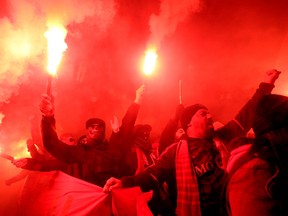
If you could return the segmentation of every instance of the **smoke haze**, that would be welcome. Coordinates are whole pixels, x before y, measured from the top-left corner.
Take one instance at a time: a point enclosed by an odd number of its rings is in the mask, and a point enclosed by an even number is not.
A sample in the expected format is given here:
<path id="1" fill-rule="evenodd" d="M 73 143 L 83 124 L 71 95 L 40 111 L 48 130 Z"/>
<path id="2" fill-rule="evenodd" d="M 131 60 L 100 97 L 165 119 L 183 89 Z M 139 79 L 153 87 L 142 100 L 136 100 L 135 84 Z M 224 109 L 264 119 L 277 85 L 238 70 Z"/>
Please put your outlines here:
<path id="1" fill-rule="evenodd" d="M 76 138 L 84 133 L 84 123 L 88 117 L 102 117 L 107 123 L 107 138 L 110 134 L 109 121 L 115 115 L 121 119 L 129 105 L 134 101 L 136 89 L 145 81 L 147 92 L 136 123 L 147 123 L 153 126 L 152 136 L 156 140 L 169 118 L 174 112 L 179 100 L 178 82 L 182 80 L 182 97 L 184 105 L 203 103 L 208 107 L 215 120 L 224 123 L 231 119 L 249 98 L 262 80 L 266 71 L 275 68 L 282 72 L 273 92 L 287 95 L 288 68 L 287 64 L 288 54 L 288 14 L 288 2 L 284 0 L 251 1 L 207 0 L 161 0 L 113 0 L 72 0 L 3 0 L 0 4 L 0 147 L 5 153 L 15 156 L 28 156 L 25 144 L 26 139 L 31 137 L 31 124 L 36 121 L 40 123 L 41 116 L 38 106 L 41 96 L 45 91 L 47 79 L 46 63 L 47 59 L 46 53 L 47 45 L 44 35 L 49 23 L 56 21 L 64 25 L 68 31 L 66 42 L 68 47 L 63 57 L 57 76 L 52 82 L 52 91 L 55 98 L 55 114 L 58 133 L 71 132 Z M 0 207 L 0 215 L 13 215 L 17 198 L 23 180 L 9 186 L 5 185 L 5 180 L 21 172 L 6 160 L 0 158 L 2 174 L 0 178 L 0 187 L 7 196 L 1 196 Z M 157 45 L 159 58 L 157 71 L 150 77 L 145 77 L 142 73 L 140 63 L 146 49 L 150 44 Z"/>

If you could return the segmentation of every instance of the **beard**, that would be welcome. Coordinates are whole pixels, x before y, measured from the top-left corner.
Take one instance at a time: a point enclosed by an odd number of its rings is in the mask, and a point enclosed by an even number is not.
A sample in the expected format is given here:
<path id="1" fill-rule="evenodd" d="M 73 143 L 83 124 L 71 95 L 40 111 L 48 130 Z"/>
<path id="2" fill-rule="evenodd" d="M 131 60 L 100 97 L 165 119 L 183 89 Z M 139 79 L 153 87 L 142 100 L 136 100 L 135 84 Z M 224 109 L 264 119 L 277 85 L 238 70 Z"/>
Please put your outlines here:
<path id="1" fill-rule="evenodd" d="M 215 130 L 214 132 L 214 127 L 208 127 L 205 134 L 208 139 L 213 138 L 214 134 Z"/>
<path id="2" fill-rule="evenodd" d="M 105 138 L 105 133 L 106 132 L 103 131 L 99 132 L 89 133 L 88 139 L 99 142 L 103 141 Z"/>

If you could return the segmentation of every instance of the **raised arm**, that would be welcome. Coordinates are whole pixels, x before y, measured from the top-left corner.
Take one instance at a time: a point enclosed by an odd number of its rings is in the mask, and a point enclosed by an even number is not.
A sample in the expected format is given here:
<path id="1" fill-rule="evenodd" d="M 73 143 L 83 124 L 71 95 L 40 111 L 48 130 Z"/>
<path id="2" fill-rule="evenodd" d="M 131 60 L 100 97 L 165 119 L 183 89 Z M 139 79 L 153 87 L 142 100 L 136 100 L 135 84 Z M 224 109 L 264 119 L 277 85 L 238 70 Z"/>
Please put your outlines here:
<path id="1" fill-rule="evenodd" d="M 136 91 L 136 93 L 134 103 L 132 103 L 126 112 L 122 120 L 122 124 L 120 127 L 121 132 L 122 130 L 123 135 L 128 135 L 128 136 L 132 134 L 133 130 L 138 114 L 141 104 L 142 106 L 143 99 L 145 92 L 145 85 L 141 85 Z"/>
<path id="2" fill-rule="evenodd" d="M 58 170 L 65 171 L 67 168 L 67 164 L 58 160 L 54 159 L 49 159 L 39 160 L 31 158 L 18 158 L 20 159 L 16 159 L 11 162 L 14 165 L 18 168 L 20 168 L 33 171 L 47 171 Z"/>
<path id="3" fill-rule="evenodd" d="M 217 136 L 222 140 L 223 140 L 225 144 L 229 143 L 234 137 L 241 136 L 245 135 L 252 127 L 252 124 L 254 116 L 256 105 L 262 95 L 271 94 L 272 90 L 273 90 L 275 81 L 277 80 L 281 72 L 277 70 L 273 69 L 266 72 L 265 75 L 263 82 L 261 82 L 258 88 L 254 94 L 251 98 L 240 110 L 234 119 L 226 124 L 224 127 L 220 128 L 216 131 Z"/>
<path id="4" fill-rule="evenodd" d="M 118 119 L 114 117 L 114 121 L 111 121 L 111 125 L 113 132 L 111 136 L 109 141 L 110 145 L 120 150 L 120 151 L 124 151 L 131 147 L 129 144 L 129 139 L 131 138 L 133 131 L 134 126 L 138 115 L 139 110 L 143 100 L 145 89 L 145 87 L 146 86 L 142 85 L 136 90 L 136 94 L 134 102 L 130 105 L 125 114 L 122 120 L 121 126 L 120 124 L 119 126 Z M 118 130 L 117 127 L 117 123 L 118 125 Z"/>
<path id="5" fill-rule="evenodd" d="M 68 163 L 82 162 L 86 159 L 84 154 L 82 154 L 83 149 L 79 146 L 71 146 L 67 145 L 61 141 L 59 139 L 57 134 L 55 121 L 54 114 L 54 98 L 51 96 L 43 94 L 39 105 L 41 113 L 42 113 L 41 128 L 43 143 L 44 146 L 47 151 L 53 156 L 57 159 L 65 162 Z"/>

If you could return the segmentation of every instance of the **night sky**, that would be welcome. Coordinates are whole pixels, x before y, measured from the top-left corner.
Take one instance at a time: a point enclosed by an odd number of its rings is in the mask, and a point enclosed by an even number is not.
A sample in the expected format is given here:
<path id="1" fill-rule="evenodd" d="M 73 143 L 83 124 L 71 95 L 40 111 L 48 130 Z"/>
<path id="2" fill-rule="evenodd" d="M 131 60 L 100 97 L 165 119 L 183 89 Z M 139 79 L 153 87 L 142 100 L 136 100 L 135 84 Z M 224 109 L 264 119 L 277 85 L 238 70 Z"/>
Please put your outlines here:
<path id="1" fill-rule="evenodd" d="M 52 19 L 59 21 L 65 26 L 68 32 L 65 40 L 68 47 L 59 66 L 57 77 L 52 80 L 52 92 L 55 97 L 55 116 L 58 133 L 70 132 L 77 137 L 85 133 L 85 121 L 91 117 L 100 117 L 107 122 L 107 139 L 111 132 L 109 121 L 115 115 L 121 119 L 129 105 L 134 101 L 136 89 L 145 82 L 147 91 L 136 123 L 147 123 L 152 125 L 152 139 L 157 140 L 161 131 L 179 103 L 179 79 L 182 84 L 182 101 L 184 105 L 202 103 L 208 107 L 215 120 L 225 123 L 235 116 L 237 112 L 253 93 L 263 79 L 267 70 L 275 68 L 282 72 L 273 92 L 288 95 L 288 63 L 288 0 L 244 0 L 240 1 L 222 0 L 161 0 L 81 0 L 1 0 L 0 8 L 0 147 L 2 151 L 18 157 L 27 155 L 25 142 L 30 136 L 31 118 L 40 123 L 41 115 L 39 108 L 40 97 L 46 91 L 47 77 L 46 64 L 47 58 L 46 51 L 47 45 L 44 35 L 47 22 Z M 0 185 L 1 191 L 0 216 L 3 212 L 13 215 L 13 208 L 16 204 L 17 196 L 23 180 L 10 186 L 5 186 L 5 180 L 20 172 L 7 160 L 0 158 L 1 170 Z M 141 64 L 145 50 L 152 44 L 157 47 L 158 59 L 156 71 L 150 76 L 144 76 Z M 7 194 L 4 200 L 2 192 Z"/>

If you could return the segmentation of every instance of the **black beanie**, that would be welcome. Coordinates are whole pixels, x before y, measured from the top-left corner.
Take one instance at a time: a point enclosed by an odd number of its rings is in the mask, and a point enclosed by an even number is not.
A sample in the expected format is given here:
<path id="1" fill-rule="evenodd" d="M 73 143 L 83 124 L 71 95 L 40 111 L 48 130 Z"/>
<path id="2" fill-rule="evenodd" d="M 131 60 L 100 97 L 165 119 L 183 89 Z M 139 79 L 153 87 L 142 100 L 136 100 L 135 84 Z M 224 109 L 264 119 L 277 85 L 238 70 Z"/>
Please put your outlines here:
<path id="1" fill-rule="evenodd" d="M 288 127 L 288 97 L 282 95 L 270 94 L 271 95 L 266 95 L 262 96 L 256 106 L 255 115 L 253 123 L 253 129 L 256 136 L 259 135 L 263 134 L 269 131 L 276 130 L 281 128 Z"/>
<path id="2" fill-rule="evenodd" d="M 207 109 L 204 105 L 199 104 L 196 104 L 189 106 L 184 109 L 182 113 L 181 120 L 181 125 L 185 132 L 187 128 L 189 123 L 190 123 L 191 119 L 199 109 L 204 109 L 208 110 Z"/>
<path id="3" fill-rule="evenodd" d="M 142 130 L 143 131 L 151 132 L 152 128 L 150 125 L 146 124 L 137 124 L 139 125 L 135 125 L 133 131 L 133 135 L 136 136 L 140 134 L 141 134 Z"/>
<path id="4" fill-rule="evenodd" d="M 102 119 L 96 118 L 91 118 L 87 120 L 86 123 L 86 128 L 87 130 L 89 126 L 90 127 L 94 125 L 94 124 L 98 124 L 104 127 L 105 129 L 105 123 Z"/>

